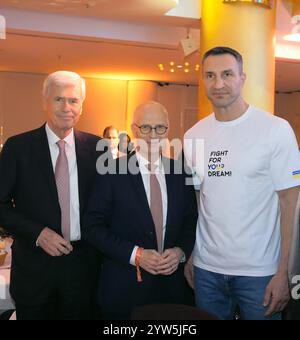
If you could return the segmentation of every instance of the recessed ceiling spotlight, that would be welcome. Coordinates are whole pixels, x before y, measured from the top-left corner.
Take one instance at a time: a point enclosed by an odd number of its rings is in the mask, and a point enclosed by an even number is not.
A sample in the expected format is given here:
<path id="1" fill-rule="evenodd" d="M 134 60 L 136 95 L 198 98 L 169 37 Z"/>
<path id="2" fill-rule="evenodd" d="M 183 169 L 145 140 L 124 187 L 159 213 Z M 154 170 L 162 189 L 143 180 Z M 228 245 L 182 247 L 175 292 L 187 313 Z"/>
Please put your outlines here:
<path id="1" fill-rule="evenodd" d="M 198 72 L 200 71 L 200 65 L 198 64 L 193 65 L 189 62 L 186 61 L 186 62 L 177 63 L 177 62 L 172 61 L 165 64 L 162 63 L 158 64 L 158 67 L 160 71 L 165 71 L 173 73 L 178 72 L 182 72 L 186 73 L 186 74 L 191 72 L 191 70 L 195 70 L 193 71 Z"/>

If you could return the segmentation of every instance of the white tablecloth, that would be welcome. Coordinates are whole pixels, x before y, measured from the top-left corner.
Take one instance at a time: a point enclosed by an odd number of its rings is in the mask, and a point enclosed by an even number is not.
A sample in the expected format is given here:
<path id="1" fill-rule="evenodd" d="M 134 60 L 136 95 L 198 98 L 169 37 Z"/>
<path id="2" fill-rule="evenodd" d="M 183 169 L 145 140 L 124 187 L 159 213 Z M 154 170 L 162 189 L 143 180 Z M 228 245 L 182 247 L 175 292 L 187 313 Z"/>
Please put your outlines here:
<path id="1" fill-rule="evenodd" d="M 11 297 L 9 293 L 10 275 L 11 256 L 11 252 L 10 248 L 12 243 L 12 240 L 8 239 L 6 239 L 7 242 L 6 251 L 8 251 L 8 254 L 5 260 L 4 266 L 0 266 L 0 311 L 11 309 L 14 309 L 14 304 Z"/>

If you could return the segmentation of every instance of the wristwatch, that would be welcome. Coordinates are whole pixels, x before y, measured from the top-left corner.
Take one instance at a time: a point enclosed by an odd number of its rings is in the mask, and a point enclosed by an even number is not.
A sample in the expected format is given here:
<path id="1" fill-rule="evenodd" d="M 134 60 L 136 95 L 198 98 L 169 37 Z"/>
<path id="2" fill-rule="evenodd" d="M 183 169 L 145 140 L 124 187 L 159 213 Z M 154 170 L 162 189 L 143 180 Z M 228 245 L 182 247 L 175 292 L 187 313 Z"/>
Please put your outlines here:
<path id="1" fill-rule="evenodd" d="M 184 253 L 183 254 L 179 262 L 181 263 L 185 263 L 186 261 L 186 257 Z"/>

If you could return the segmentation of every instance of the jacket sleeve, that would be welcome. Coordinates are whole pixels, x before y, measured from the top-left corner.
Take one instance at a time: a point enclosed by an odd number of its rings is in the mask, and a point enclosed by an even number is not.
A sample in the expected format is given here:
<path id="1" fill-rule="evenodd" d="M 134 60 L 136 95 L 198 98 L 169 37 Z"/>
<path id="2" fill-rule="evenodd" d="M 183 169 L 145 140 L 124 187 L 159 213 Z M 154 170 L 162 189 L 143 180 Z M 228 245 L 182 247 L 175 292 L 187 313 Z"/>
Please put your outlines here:
<path id="1" fill-rule="evenodd" d="M 183 224 L 180 235 L 177 241 L 177 246 L 181 248 L 184 251 L 187 261 L 193 251 L 194 246 L 196 237 L 196 230 L 198 218 L 198 209 L 196 196 L 195 192 L 194 187 L 191 183 L 191 175 L 184 175 L 184 213 Z"/>
<path id="2" fill-rule="evenodd" d="M 82 238 L 87 241 L 99 251 L 108 257 L 119 262 L 129 264 L 131 255 L 134 248 L 135 244 L 121 238 L 112 231 L 110 224 L 113 212 L 113 204 L 114 206 L 111 180 L 112 182 L 114 175 L 106 175 L 97 175 L 97 176 L 93 192 L 89 200 L 89 203 L 84 217 Z"/>
<path id="3" fill-rule="evenodd" d="M 45 227 L 22 214 L 14 203 L 14 196 L 18 183 L 18 172 L 23 170 L 18 168 L 18 152 L 22 152 L 22 148 L 12 138 L 7 140 L 0 154 L 0 225 L 4 228 L 11 234 L 16 237 L 23 238 L 30 242 L 35 243 L 39 235 L 44 228 Z"/>

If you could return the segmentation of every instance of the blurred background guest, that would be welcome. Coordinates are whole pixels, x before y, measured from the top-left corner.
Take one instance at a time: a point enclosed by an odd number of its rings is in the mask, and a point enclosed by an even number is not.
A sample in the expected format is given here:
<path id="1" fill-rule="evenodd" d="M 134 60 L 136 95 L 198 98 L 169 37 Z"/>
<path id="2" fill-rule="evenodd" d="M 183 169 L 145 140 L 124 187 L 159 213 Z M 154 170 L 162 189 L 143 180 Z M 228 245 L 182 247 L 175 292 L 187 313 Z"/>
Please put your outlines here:
<path id="1" fill-rule="evenodd" d="M 131 139 L 129 135 L 125 132 L 123 132 L 119 134 L 119 151 L 123 153 L 128 155 L 129 154 L 133 151 L 134 147 L 134 145 L 131 141 Z"/>
<path id="2" fill-rule="evenodd" d="M 108 149 L 109 149 L 112 155 L 113 159 L 116 159 L 122 156 L 125 156 L 125 153 L 119 151 L 119 133 L 118 129 L 113 126 L 109 126 L 105 128 L 103 132 L 103 137 L 106 141 L 107 140 L 108 145 Z"/>

